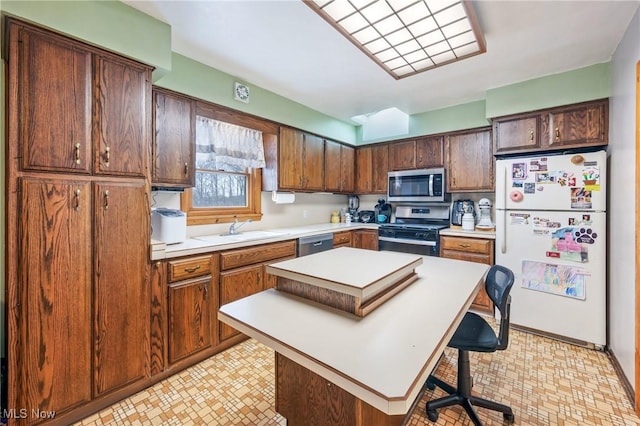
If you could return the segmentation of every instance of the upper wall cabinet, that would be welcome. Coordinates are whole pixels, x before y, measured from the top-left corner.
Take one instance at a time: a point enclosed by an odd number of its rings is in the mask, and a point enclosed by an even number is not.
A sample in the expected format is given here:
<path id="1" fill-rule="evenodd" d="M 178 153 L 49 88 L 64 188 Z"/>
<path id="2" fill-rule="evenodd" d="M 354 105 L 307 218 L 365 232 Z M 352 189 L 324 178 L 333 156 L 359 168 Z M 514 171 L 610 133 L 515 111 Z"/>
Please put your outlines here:
<path id="1" fill-rule="evenodd" d="M 88 46 L 36 28 L 12 22 L 9 28 L 11 44 L 8 55 L 16 55 L 9 60 L 20 61 L 17 71 L 18 78 L 12 79 L 9 91 L 17 94 L 11 107 L 18 111 L 18 120 L 9 124 L 12 134 L 16 135 L 22 170 L 104 174 L 146 177 L 149 156 L 148 135 L 149 130 L 150 68 L 117 56 L 93 50 Z M 114 116 L 122 118 L 113 121 Z"/>
<path id="2" fill-rule="evenodd" d="M 512 115 L 493 119 L 493 151 L 495 155 L 521 153 L 608 145 L 608 99 L 603 99 L 523 114 Z"/>
<path id="3" fill-rule="evenodd" d="M 413 140 L 397 142 L 389 144 L 389 170 L 393 171 L 398 170 L 405 170 L 436 167 L 441 167 L 444 165 L 443 146 L 443 136 L 433 136 L 429 137 L 425 137 Z"/>
<path id="4" fill-rule="evenodd" d="M 494 161 L 491 148 L 491 128 L 484 128 L 454 133 L 447 136 L 446 149 L 447 192 L 477 192 L 494 191 Z"/>
<path id="5" fill-rule="evenodd" d="M 359 194 L 367 194 L 380 193 L 385 194 L 387 191 L 387 173 L 389 170 L 389 144 L 381 144 L 379 145 L 372 145 L 361 147 L 356 150 L 356 173 L 355 192 Z"/>
<path id="6" fill-rule="evenodd" d="M 324 139 L 317 136 L 305 133 L 298 130 L 286 127 L 280 127 L 279 138 L 268 138 L 264 140 L 265 148 L 265 157 L 267 165 L 263 172 L 263 190 L 269 191 L 276 190 L 296 190 L 312 192 L 324 190 Z"/>
<path id="7" fill-rule="evenodd" d="M 179 94 L 158 88 L 153 88 L 154 122 L 152 185 L 156 186 L 184 188 L 194 187 L 195 182 L 195 101 Z"/>
<path id="8" fill-rule="evenodd" d="M 354 191 L 355 177 L 355 152 L 354 148 L 329 140 L 325 140 L 325 170 L 324 174 L 325 184 L 325 191 L 335 193 L 351 193 Z"/>

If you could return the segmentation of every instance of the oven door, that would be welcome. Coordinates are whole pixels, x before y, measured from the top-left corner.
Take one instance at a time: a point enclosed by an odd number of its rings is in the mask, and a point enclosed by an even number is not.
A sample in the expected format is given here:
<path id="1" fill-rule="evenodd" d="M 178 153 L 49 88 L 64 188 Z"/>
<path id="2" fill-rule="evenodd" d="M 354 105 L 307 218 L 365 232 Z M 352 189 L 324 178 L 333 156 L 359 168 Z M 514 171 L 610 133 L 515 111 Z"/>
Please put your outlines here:
<path id="1" fill-rule="evenodd" d="M 379 236 L 379 251 L 391 251 L 416 254 L 430 256 L 439 256 L 439 244 L 435 241 L 429 241 L 413 239 L 392 238 L 390 237 Z"/>

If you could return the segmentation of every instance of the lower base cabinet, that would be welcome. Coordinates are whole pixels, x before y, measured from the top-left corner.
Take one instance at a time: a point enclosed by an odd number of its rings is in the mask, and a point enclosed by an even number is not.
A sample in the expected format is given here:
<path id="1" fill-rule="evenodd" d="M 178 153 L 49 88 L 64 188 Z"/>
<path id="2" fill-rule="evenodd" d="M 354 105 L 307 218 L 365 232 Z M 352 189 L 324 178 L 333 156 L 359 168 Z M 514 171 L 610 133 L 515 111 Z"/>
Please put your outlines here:
<path id="1" fill-rule="evenodd" d="M 217 310 L 220 306 L 275 286 L 274 280 L 265 270 L 266 266 L 271 263 L 296 257 L 296 239 L 286 241 L 224 251 L 220 253 L 220 268 L 218 302 Z M 230 339 L 242 335 L 238 330 L 218 321 L 218 343 L 224 343 Z"/>
<path id="2" fill-rule="evenodd" d="M 494 240 L 490 239 L 468 237 L 446 236 L 440 236 L 440 257 L 442 257 L 493 265 L 494 263 Z M 493 315 L 494 307 L 483 285 L 471 306 L 474 309 L 482 311 Z"/>
<path id="3" fill-rule="evenodd" d="M 378 233 L 377 229 L 361 229 L 359 230 L 353 231 L 354 235 L 353 242 L 353 247 L 378 251 Z"/>
<path id="4" fill-rule="evenodd" d="M 386 426 L 398 426 L 402 424 L 404 416 L 389 416 L 320 376 L 277 352 L 275 356 L 276 360 L 276 411 L 286 418 L 288 426 L 367 426 L 371 425 Z"/>

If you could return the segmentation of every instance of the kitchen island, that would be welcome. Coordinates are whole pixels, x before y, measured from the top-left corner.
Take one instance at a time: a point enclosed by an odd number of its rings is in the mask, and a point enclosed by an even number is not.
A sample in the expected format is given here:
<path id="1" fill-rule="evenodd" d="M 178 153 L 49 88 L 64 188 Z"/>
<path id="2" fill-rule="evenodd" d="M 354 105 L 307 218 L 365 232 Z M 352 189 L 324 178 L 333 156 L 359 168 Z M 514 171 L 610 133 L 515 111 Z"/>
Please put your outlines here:
<path id="1" fill-rule="evenodd" d="M 365 317 L 360 317 L 273 289 L 250 296 L 222 306 L 219 312 L 220 320 L 274 349 L 276 353 L 276 410 L 286 417 L 289 425 L 336 424 L 372 424 L 399 425 L 412 407 L 426 379 L 435 366 L 446 345 L 478 291 L 488 265 L 424 256 L 423 263 L 416 268 L 417 280 Z M 368 266 L 354 263 L 353 271 Z M 313 265 L 314 255 L 304 257 Z"/>

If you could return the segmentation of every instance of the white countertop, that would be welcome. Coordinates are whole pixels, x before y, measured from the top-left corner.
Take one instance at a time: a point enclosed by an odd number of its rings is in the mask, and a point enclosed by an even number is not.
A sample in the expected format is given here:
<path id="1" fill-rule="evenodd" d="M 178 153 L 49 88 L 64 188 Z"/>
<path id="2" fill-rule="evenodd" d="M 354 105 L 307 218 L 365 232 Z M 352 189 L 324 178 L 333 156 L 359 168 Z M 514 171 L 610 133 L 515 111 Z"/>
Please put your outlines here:
<path id="1" fill-rule="evenodd" d="M 222 306 L 218 316 L 221 321 L 256 339 L 389 415 L 403 415 L 408 412 L 462 317 L 475 297 L 488 266 L 483 264 L 425 256 L 422 264 L 416 268 L 419 279 L 364 318 L 358 317 L 273 289 L 256 294 Z M 367 265 L 351 265 L 355 269 L 361 269 Z"/>
<path id="2" fill-rule="evenodd" d="M 166 245 L 162 247 L 157 244 L 151 244 L 151 260 L 158 260 L 179 257 L 189 255 L 205 253 L 213 251 L 224 250 L 287 240 L 328 232 L 333 233 L 343 231 L 350 231 L 358 229 L 377 229 L 378 225 L 374 224 L 358 223 L 347 224 L 343 223 L 334 224 L 330 223 L 325 223 L 298 227 L 249 231 L 237 233 L 239 236 L 246 235 L 250 235 L 252 232 L 256 234 L 273 234 L 273 236 L 261 237 L 256 239 L 242 240 L 235 240 L 232 236 L 228 237 L 222 237 L 218 235 L 208 236 L 201 236 L 190 238 L 183 243 Z"/>
<path id="3" fill-rule="evenodd" d="M 451 227 L 439 231 L 440 236 L 455 236 L 475 238 L 494 239 L 494 241 L 496 237 L 495 230 L 491 231 L 478 230 L 468 231 L 462 230 L 462 227 L 458 226 L 451 226 Z"/>

